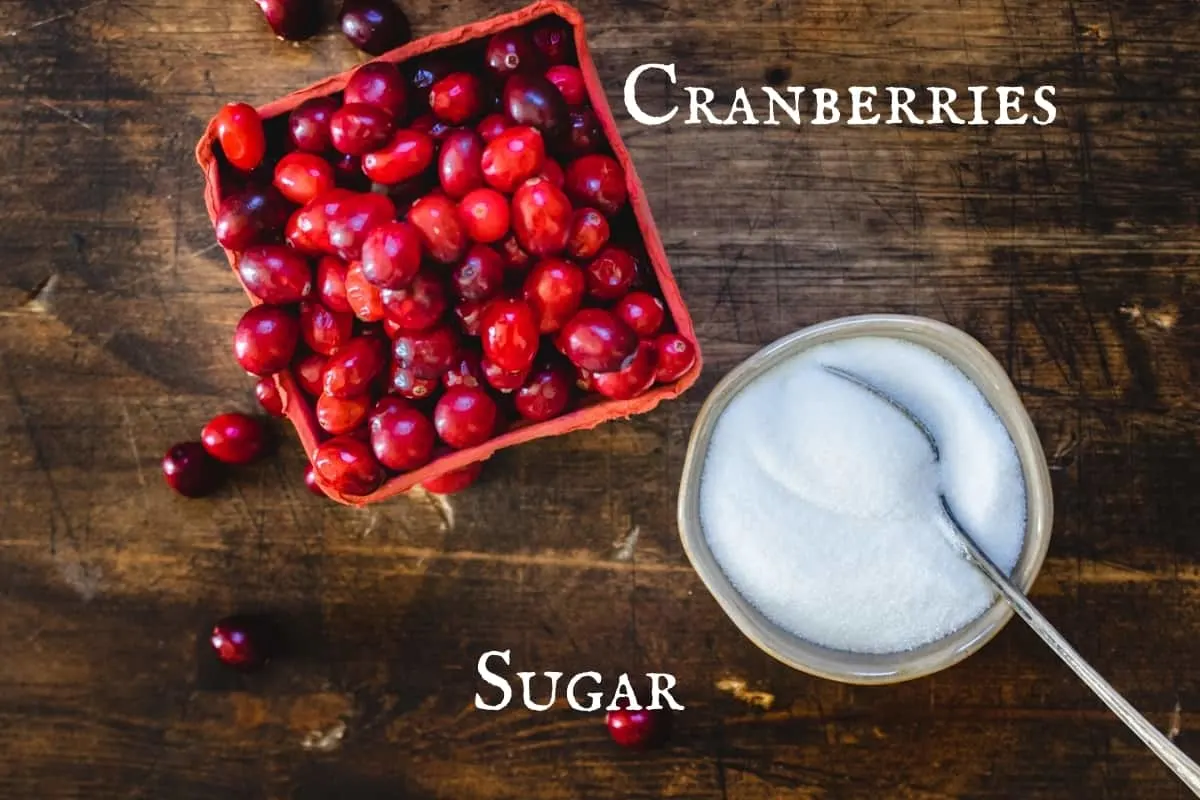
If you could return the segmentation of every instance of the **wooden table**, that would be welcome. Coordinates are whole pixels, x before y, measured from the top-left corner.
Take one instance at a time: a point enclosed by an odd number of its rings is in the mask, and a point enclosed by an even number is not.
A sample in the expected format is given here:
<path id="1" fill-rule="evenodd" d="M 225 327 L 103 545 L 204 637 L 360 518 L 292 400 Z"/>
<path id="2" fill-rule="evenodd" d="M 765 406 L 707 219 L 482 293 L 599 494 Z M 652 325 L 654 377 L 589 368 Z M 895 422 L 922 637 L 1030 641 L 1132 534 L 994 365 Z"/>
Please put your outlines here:
<path id="1" fill-rule="evenodd" d="M 1197 371 L 1200 331 L 1195 313 L 1200 133 L 1200 9 L 1193 0 L 950 1 L 892 0 L 581 2 L 598 63 L 698 327 L 709 365 L 695 391 L 647 416 L 502 453 L 481 485 L 443 505 L 417 497 L 357 511 L 311 498 L 299 481 L 305 457 L 289 435 L 276 459 L 245 470 L 213 500 L 184 502 L 158 476 L 159 453 L 223 409 L 251 409 L 250 383 L 229 357 L 230 329 L 247 304 L 214 244 L 191 151 L 208 118 L 229 98 L 262 102 L 356 63 L 357 56 L 332 30 L 302 47 L 273 41 L 250 3 L 190 0 L 10 0 L 0 6 L 0 467 L 0 797 L 11 798 L 722 798 L 1184 798 L 1177 781 L 1018 623 L 958 668 L 893 688 L 856 689 L 799 675 L 756 650 L 725 618 L 685 561 L 673 523 L 676 485 L 691 420 L 715 380 L 761 345 L 804 325 L 859 311 L 913 312 L 946 320 L 979 337 L 1006 365 L 1029 407 L 1051 461 L 1058 508 L 1054 541 L 1033 598 L 1114 684 L 1195 754 L 1200 612 Z M 729 127 L 636 124 L 620 100 L 625 75 L 644 61 L 676 62 L 681 84 L 712 86 L 725 103 L 737 85 L 1056 85 L 1060 119 L 1051 127 Z M 634 756 L 610 744 L 598 714 L 474 711 L 477 658 L 488 649 L 512 649 L 515 670 L 673 672 L 686 707 L 665 750 Z M 296 651 L 260 676 L 231 678 L 202 659 L 204 629 L 231 611 L 269 611 L 290 632 Z M 507 1 L 405 3 L 419 35 L 513 8 Z"/>

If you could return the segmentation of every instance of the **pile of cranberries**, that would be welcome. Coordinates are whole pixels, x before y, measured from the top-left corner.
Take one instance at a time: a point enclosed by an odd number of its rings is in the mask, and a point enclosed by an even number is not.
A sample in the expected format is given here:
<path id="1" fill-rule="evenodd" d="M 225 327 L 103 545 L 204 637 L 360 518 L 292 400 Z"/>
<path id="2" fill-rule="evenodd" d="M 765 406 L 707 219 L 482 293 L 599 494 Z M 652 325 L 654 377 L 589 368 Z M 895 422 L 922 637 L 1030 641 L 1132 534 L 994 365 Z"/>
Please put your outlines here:
<path id="1" fill-rule="evenodd" d="M 230 104 L 216 118 L 226 195 L 216 217 L 216 238 L 234 256 L 243 285 L 260 301 L 237 323 L 234 356 L 245 371 L 266 380 L 258 386 L 267 410 L 277 413 L 272 376 L 288 369 L 310 399 L 324 438 L 311 457 L 316 479 L 346 496 L 372 493 L 389 475 L 417 469 L 446 451 L 480 446 L 515 422 L 542 422 L 563 414 L 590 395 L 621 401 L 681 378 L 696 362 L 695 344 L 674 332 L 628 206 L 626 175 L 611 153 L 574 58 L 571 29 L 556 17 L 404 65 L 371 61 L 352 74 L 340 95 L 306 100 L 282 120 L 264 122 L 249 105 Z M 472 483 L 480 469 L 474 465 L 425 485 L 432 491 L 454 491 Z"/>

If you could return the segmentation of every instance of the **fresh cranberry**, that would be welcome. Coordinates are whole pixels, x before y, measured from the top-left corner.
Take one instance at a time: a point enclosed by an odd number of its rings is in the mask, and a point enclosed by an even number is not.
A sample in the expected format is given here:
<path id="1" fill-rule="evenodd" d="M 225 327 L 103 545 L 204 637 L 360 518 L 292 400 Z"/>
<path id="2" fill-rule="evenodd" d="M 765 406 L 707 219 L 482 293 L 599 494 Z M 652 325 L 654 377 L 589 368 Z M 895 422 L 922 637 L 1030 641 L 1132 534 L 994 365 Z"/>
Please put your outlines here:
<path id="1" fill-rule="evenodd" d="M 613 307 L 613 312 L 641 338 L 650 338 L 659 332 L 665 319 L 665 310 L 662 301 L 646 292 L 634 291 L 621 298 Z"/>
<path id="2" fill-rule="evenodd" d="M 382 289 L 399 289 L 409 285 L 420 269 L 422 253 L 421 237 L 415 227 L 404 221 L 383 222 L 369 233 L 363 244 L 361 261 L 363 273 L 368 281 Z"/>
<path id="3" fill-rule="evenodd" d="M 611 738 L 619 745 L 628 749 L 641 750 L 650 748 L 660 743 L 666 733 L 668 718 L 665 711 L 655 711 L 647 709 L 635 710 L 623 708 L 619 710 L 607 712 L 605 722 Z"/>
<path id="4" fill-rule="evenodd" d="M 578 366 L 573 365 L 575 372 L 575 385 L 581 391 L 587 393 L 594 392 L 595 388 L 594 373 Z"/>
<path id="5" fill-rule="evenodd" d="M 604 146 L 605 138 L 599 121 L 593 110 L 584 108 L 570 112 L 567 133 L 560 147 L 564 152 L 572 156 L 581 156 L 598 151 Z"/>
<path id="6" fill-rule="evenodd" d="M 333 168 L 325 159 L 317 155 L 298 151 L 285 155 L 276 166 L 274 173 L 274 185 L 289 201 L 303 205 L 335 186 L 335 178 Z"/>
<path id="7" fill-rule="evenodd" d="M 253 671 L 265 665 L 271 655 L 270 636 L 261 620 L 245 616 L 236 616 L 222 619 L 215 624 L 209 636 L 209 643 L 218 660 L 226 666 L 245 671 Z"/>
<path id="8" fill-rule="evenodd" d="M 446 390 L 437 403 L 434 412 L 434 424 L 440 438 L 448 445 L 456 449 L 463 449 L 484 443 L 489 439 L 495 429 L 498 417 L 498 411 L 495 401 L 482 389 L 463 386 L 457 386 Z"/>
<path id="9" fill-rule="evenodd" d="M 326 366 L 324 380 L 324 393 L 339 398 L 347 398 L 362 395 L 369 391 L 372 383 L 384 370 L 386 363 L 384 349 L 380 342 L 370 337 L 360 336 L 352 339 L 330 356 Z"/>
<path id="10" fill-rule="evenodd" d="M 339 17 L 339 21 L 342 32 L 355 47 L 371 55 L 378 56 L 407 42 L 411 37 L 411 29 L 407 18 L 391 0 L 344 0 Z"/>
<path id="11" fill-rule="evenodd" d="M 694 366 L 697 356 L 696 347 L 691 341 L 676 333 L 661 334 L 654 340 L 657 356 L 656 380 L 662 384 L 672 383 L 678 380 Z"/>
<path id="12" fill-rule="evenodd" d="M 525 181 L 537 174 L 545 160 L 545 146 L 541 134 L 534 128 L 522 125 L 507 129 L 492 139 L 485 148 L 481 161 L 481 167 L 484 179 L 490 186 L 502 192 L 511 193 Z"/>
<path id="13" fill-rule="evenodd" d="M 562 327 L 558 338 L 559 348 L 568 359 L 577 366 L 598 373 L 619 369 L 626 358 L 636 350 L 638 340 L 633 331 L 610 312 L 602 309 L 581 309 Z"/>
<path id="14" fill-rule="evenodd" d="M 297 149 L 312 153 L 323 153 L 332 147 L 330 135 L 330 119 L 340 106 L 338 101 L 331 97 L 318 97 L 306 100 L 290 112 L 288 122 L 290 141 Z"/>
<path id="15" fill-rule="evenodd" d="M 406 115 L 407 88 L 405 79 L 396 65 L 386 61 L 375 61 L 362 65 L 351 75 L 344 89 L 344 101 L 347 105 L 360 103 L 374 106 L 388 113 L 397 121 L 403 120 Z"/>
<path id="16" fill-rule="evenodd" d="M 571 27 L 560 19 L 546 19 L 534 27 L 531 38 L 535 46 L 541 53 L 547 64 L 551 66 L 563 64 L 574 59 L 574 39 Z"/>
<path id="17" fill-rule="evenodd" d="M 431 397 L 440 386 L 439 380 L 435 378 L 427 378 L 418 376 L 412 368 L 399 362 L 393 362 L 389 375 L 389 385 L 392 390 L 403 397 L 414 400 L 421 400 Z"/>
<path id="18" fill-rule="evenodd" d="M 239 413 L 226 413 L 214 417 L 202 430 L 201 441 L 205 449 L 211 456 L 219 461 L 230 464 L 248 464 L 258 459 L 266 451 L 268 438 L 266 429 L 258 419 Z"/>
<path id="19" fill-rule="evenodd" d="M 297 302 L 311 294 L 313 290 L 313 275 L 308 260 L 289 247 L 278 245 L 263 245 L 249 248 L 240 254 L 237 261 L 237 271 L 244 285 L 249 292 L 266 303 L 280 305 Z"/>
<path id="20" fill-rule="evenodd" d="M 440 151 L 438 172 L 441 185 L 446 194 L 456 200 L 463 198 L 470 191 L 482 186 L 484 181 L 480 165 L 485 145 L 481 137 L 475 132 L 468 130 L 453 131 L 445 138 Z"/>
<path id="21" fill-rule="evenodd" d="M 440 279 L 428 271 L 421 271 L 406 288 L 397 290 L 384 290 L 381 294 L 385 314 L 401 331 L 418 331 L 428 329 L 437 323 L 445 311 L 447 304 L 444 287 Z"/>
<path id="22" fill-rule="evenodd" d="M 524 250 L 535 256 L 550 256 L 562 252 L 566 246 L 573 214 L 573 210 L 567 196 L 549 181 L 541 177 L 528 180 L 517 189 L 512 199 L 512 227 L 518 241 Z"/>
<path id="23" fill-rule="evenodd" d="M 570 401 L 572 384 L 572 377 L 564 367 L 557 365 L 548 365 L 534 371 L 514 396 L 514 405 L 517 411 L 523 418 L 533 421 L 544 421 L 561 415 Z"/>
<path id="24" fill-rule="evenodd" d="M 437 81 L 430 89 L 429 104 L 434 115 L 443 121 L 456 125 L 463 124 L 480 115 L 484 109 L 484 86 L 478 77 L 468 72 L 455 72 Z"/>
<path id="25" fill-rule="evenodd" d="M 351 436 L 340 436 L 326 441 L 317 447 L 313 454 L 313 465 L 321 481 L 342 494 L 354 496 L 370 495 L 384 480 L 384 472 L 367 443 Z"/>
<path id="26" fill-rule="evenodd" d="M 508 231 L 510 222 L 509 201 L 504 195 L 491 188 L 479 188 L 470 192 L 459 202 L 458 209 L 460 221 L 468 236 L 476 242 L 491 243 L 503 238 Z"/>
<path id="27" fill-rule="evenodd" d="M 490 302 L 484 312 L 482 323 L 482 344 L 484 355 L 503 370 L 509 372 L 516 372 L 528 369 L 536 354 L 539 342 L 538 323 L 533 311 L 527 303 L 518 300 L 498 299 Z"/>
<path id="28" fill-rule="evenodd" d="M 297 383 L 304 392 L 311 396 L 319 396 L 323 390 L 325 369 L 329 358 L 321 353 L 310 353 L 296 360 L 293 367 L 293 374 Z"/>
<path id="29" fill-rule="evenodd" d="M 369 188 L 370 182 L 365 175 L 362 168 L 362 157 L 356 155 L 333 152 L 329 156 L 330 162 L 334 170 L 335 180 L 338 187 L 355 191 L 364 191 Z"/>
<path id="30" fill-rule="evenodd" d="M 604 215 L 594 208 L 579 208 L 574 211 L 567 242 L 566 253 L 573 258 L 585 260 L 595 257 L 608 241 L 610 234 L 610 226 Z"/>
<path id="31" fill-rule="evenodd" d="M 507 269 L 518 271 L 522 271 L 528 268 L 532 263 L 533 259 L 521 246 L 515 235 L 510 233 L 497 245 L 497 249 L 501 256 Z"/>
<path id="32" fill-rule="evenodd" d="M 255 244 L 277 239 L 287 221 L 292 208 L 278 191 L 272 187 L 251 187 L 223 199 L 219 208 L 215 223 L 215 235 L 221 246 L 228 250 L 241 251 Z"/>
<path id="33" fill-rule="evenodd" d="M 527 380 L 531 371 L 531 366 L 520 370 L 512 371 L 505 370 L 494 362 L 485 357 L 480 361 L 480 368 L 486 383 L 498 392 L 505 393 L 510 393 L 520 388 Z"/>
<path id="34" fill-rule="evenodd" d="M 583 271 L 575 265 L 562 259 L 551 258 L 540 261 L 527 275 L 523 287 L 525 300 L 533 310 L 542 333 L 550 333 L 556 331 L 579 310 L 585 293 L 585 277 Z"/>
<path id="35" fill-rule="evenodd" d="M 392 134 L 394 123 L 393 117 L 387 112 L 375 106 L 362 103 L 344 105 L 332 115 L 330 122 L 331 141 L 334 148 L 340 152 L 352 155 L 362 156 L 383 147 L 388 141 Z"/>
<path id="36" fill-rule="evenodd" d="M 452 200 L 444 195 L 439 193 L 427 195 L 414 203 L 408 213 L 408 220 L 419 232 L 421 241 L 430 257 L 443 264 L 453 264 L 460 260 L 468 245 L 467 235 L 460 222 L 456 205 Z"/>
<path id="37" fill-rule="evenodd" d="M 614 158 L 600 154 L 589 154 L 574 161 L 566 168 L 565 191 L 576 205 L 595 207 L 608 216 L 615 214 L 627 201 L 627 190 L 624 171 Z"/>
<path id="38" fill-rule="evenodd" d="M 316 273 L 316 295 L 326 307 L 333 311 L 344 312 L 354 312 L 347 298 L 345 282 L 347 270 L 346 264 L 339 259 L 331 256 L 322 256 L 317 264 Z"/>
<path id="39" fill-rule="evenodd" d="M 489 143 L 498 136 L 510 127 L 508 120 L 502 114 L 494 113 L 488 115 L 477 125 L 476 130 L 485 143 Z"/>
<path id="40" fill-rule="evenodd" d="M 319 497 L 328 497 L 320 486 L 317 480 L 316 472 L 311 463 L 306 463 L 304 469 L 304 483 L 309 492 Z"/>
<path id="41" fill-rule="evenodd" d="M 637 276 L 637 264 L 633 257 L 624 249 L 609 245 L 604 248 L 585 268 L 588 292 L 593 297 L 600 300 L 609 301 L 617 299 L 627 293 Z"/>
<path id="42" fill-rule="evenodd" d="M 256 382 L 254 392 L 257 400 L 264 411 L 275 417 L 283 417 L 285 413 L 283 398 L 273 377 L 265 377 Z"/>
<path id="43" fill-rule="evenodd" d="M 201 442 L 190 441 L 176 444 L 169 449 L 162 460 L 162 471 L 167 484 L 180 495 L 191 498 L 201 497 L 212 493 L 219 485 L 223 476 L 219 462 L 212 458 Z"/>
<path id="44" fill-rule="evenodd" d="M 455 307 L 454 314 L 459 323 L 459 327 L 469 336 L 479 336 L 483 326 L 483 314 L 488 301 L 465 301 L 460 303 Z"/>
<path id="45" fill-rule="evenodd" d="M 385 315 L 382 299 L 381 290 L 369 282 L 364 274 L 361 262 L 356 261 L 348 266 L 345 279 L 345 292 L 347 301 L 356 317 L 365 322 L 374 322 L 383 319 Z"/>
<path id="46" fill-rule="evenodd" d="M 393 342 L 393 353 L 397 361 L 413 369 L 416 375 L 427 378 L 438 378 L 453 366 L 460 348 L 460 338 L 455 329 L 448 325 L 442 325 L 425 331 L 401 333 Z"/>
<path id="47" fill-rule="evenodd" d="M 317 421 L 321 429 L 333 435 L 340 435 L 350 433 L 366 420 L 372 401 L 370 395 L 362 395 L 351 397 L 337 397 L 323 393 L 318 396 L 315 407 Z"/>
<path id="48" fill-rule="evenodd" d="M 496 77 L 504 77 L 521 70 L 537 69 L 542 61 L 541 55 L 535 47 L 524 30 L 518 29 L 511 29 L 496 33 L 487 42 L 484 58 L 486 66 Z"/>
<path id="49" fill-rule="evenodd" d="M 377 459 L 385 468 L 400 472 L 409 471 L 420 467 L 429 462 L 436 443 L 436 432 L 429 418 L 400 398 L 388 396 L 381 399 L 370 413 L 370 434 L 372 448 Z"/>
<path id="50" fill-rule="evenodd" d="M 565 175 L 560 165 L 553 159 L 547 158 L 537 176 L 543 178 L 551 183 L 557 188 L 561 189 L 564 185 Z"/>
<path id="51" fill-rule="evenodd" d="M 451 133 L 462 129 L 448 122 L 439 119 L 430 112 L 421 116 L 411 122 L 409 126 L 410 130 L 426 133 L 436 142 L 441 143 Z"/>
<path id="52" fill-rule="evenodd" d="M 443 374 L 441 378 L 442 385 L 447 388 L 460 385 L 472 387 L 480 387 L 485 382 L 481 365 L 481 356 L 476 350 L 463 346 L 456 355 L 450 369 Z"/>
<path id="53" fill-rule="evenodd" d="M 427 103 L 429 92 L 434 83 L 449 75 L 455 71 L 454 62 L 441 53 L 435 52 L 422 57 L 411 65 L 408 73 L 412 99 Z"/>
<path id="54" fill-rule="evenodd" d="M 290 41 L 299 41 L 312 37 L 317 31 L 321 23 L 320 3 L 316 0 L 255 0 L 272 30 L 279 38 Z"/>
<path id="55" fill-rule="evenodd" d="M 578 67 L 567 65 L 557 65 L 552 67 L 546 72 L 545 76 L 559 91 L 568 106 L 573 107 L 582 106 L 587 100 L 587 91 L 582 73 Z"/>
<path id="56" fill-rule="evenodd" d="M 239 365 L 249 373 L 262 377 L 279 372 L 289 364 L 299 339 L 299 325 L 294 315 L 278 306 L 260 305 L 250 309 L 242 316 L 237 325 L 234 338 L 234 354 Z"/>
<path id="57" fill-rule="evenodd" d="M 478 478 L 482 472 L 483 462 L 478 462 L 459 469 L 450 471 L 438 477 L 424 482 L 421 487 L 432 494 L 447 495 L 462 491 L 472 485 Z"/>
<path id="58" fill-rule="evenodd" d="M 455 267 L 450 276 L 451 284 L 455 294 L 461 300 L 486 300 L 496 295 L 503 287 L 506 272 L 503 260 L 496 252 L 487 246 L 477 244 L 470 247 L 463 261 Z"/>
<path id="59" fill-rule="evenodd" d="M 354 325 L 354 315 L 349 312 L 335 312 L 316 301 L 305 301 L 300 304 L 299 317 L 301 336 L 308 347 L 315 352 L 328 355 L 346 343 L 352 337 Z"/>
<path id="60" fill-rule="evenodd" d="M 368 153 L 363 157 L 362 166 L 363 173 L 374 182 L 390 186 L 402 183 L 419 176 L 427 170 L 433 161 L 435 150 L 434 140 L 426 133 L 409 129 L 403 129 L 395 133 L 386 147 L 380 150 Z"/>
<path id="61" fill-rule="evenodd" d="M 381 224 L 394 220 L 396 216 L 396 209 L 391 200 L 383 194 L 369 193 L 351 193 L 341 202 L 333 204 L 334 208 L 327 207 L 327 234 L 330 251 L 344 260 L 349 261 L 359 259 L 361 255 L 362 245 L 369 233 Z"/>
<path id="62" fill-rule="evenodd" d="M 541 75 L 518 73 L 509 76 L 505 82 L 502 93 L 502 107 L 507 117 L 516 124 L 534 127 L 551 140 L 555 139 L 566 130 L 568 123 L 568 112 L 566 102 L 554 84 Z"/>
<path id="63" fill-rule="evenodd" d="M 216 116 L 216 137 L 226 158 L 232 166 L 244 172 L 249 172 L 257 168 L 262 162 L 266 152 L 266 139 L 262 120 L 255 108 L 245 103 L 231 103 L 224 106 Z"/>
<path id="64" fill-rule="evenodd" d="M 593 377 L 596 392 L 611 399 L 622 400 L 629 399 L 643 393 L 654 384 L 657 362 L 657 353 L 654 343 L 650 341 L 641 341 L 634 352 L 625 359 L 617 370 L 606 372 L 596 372 Z"/>

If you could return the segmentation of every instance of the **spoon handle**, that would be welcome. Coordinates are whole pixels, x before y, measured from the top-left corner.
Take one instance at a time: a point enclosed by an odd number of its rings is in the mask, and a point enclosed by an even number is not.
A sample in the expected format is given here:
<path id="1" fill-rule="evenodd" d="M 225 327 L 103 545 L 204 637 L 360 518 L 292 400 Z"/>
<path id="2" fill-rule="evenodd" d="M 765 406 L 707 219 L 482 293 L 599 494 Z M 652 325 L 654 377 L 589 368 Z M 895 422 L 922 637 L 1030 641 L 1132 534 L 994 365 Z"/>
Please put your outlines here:
<path id="1" fill-rule="evenodd" d="M 1165 763 L 1196 796 L 1200 798 L 1200 766 L 1174 744 L 1143 716 L 1090 665 L 990 559 L 958 524 L 943 498 L 943 502 L 951 535 L 967 556 L 990 580 L 1015 611 L 1106 705 L 1117 716 Z"/>

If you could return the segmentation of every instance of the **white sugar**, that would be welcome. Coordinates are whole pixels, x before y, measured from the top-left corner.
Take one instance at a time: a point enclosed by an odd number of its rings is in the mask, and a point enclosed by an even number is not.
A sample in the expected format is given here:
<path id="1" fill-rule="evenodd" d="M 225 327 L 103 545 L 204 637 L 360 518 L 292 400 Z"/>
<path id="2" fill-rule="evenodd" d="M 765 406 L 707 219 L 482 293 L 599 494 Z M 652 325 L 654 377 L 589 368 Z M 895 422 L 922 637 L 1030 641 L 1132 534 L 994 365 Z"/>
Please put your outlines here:
<path id="1" fill-rule="evenodd" d="M 921 346 L 891 338 L 861 337 L 817 346 L 763 374 L 734 397 L 718 419 L 704 464 L 700 490 L 700 520 L 711 551 L 737 590 L 773 622 L 799 637 L 836 649 L 880 653 L 902 651 L 938 639 L 968 624 L 991 605 L 994 596 L 985 579 L 956 552 L 939 530 L 939 490 L 945 493 L 960 522 L 999 567 L 1010 573 L 1021 552 L 1025 525 L 1025 491 L 1018 456 L 1005 428 L 977 388 L 953 365 Z M 916 413 L 935 438 L 941 457 L 937 460 L 921 432 L 897 410 L 865 389 L 825 371 L 825 364 L 854 372 Z"/>

